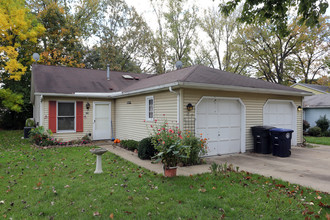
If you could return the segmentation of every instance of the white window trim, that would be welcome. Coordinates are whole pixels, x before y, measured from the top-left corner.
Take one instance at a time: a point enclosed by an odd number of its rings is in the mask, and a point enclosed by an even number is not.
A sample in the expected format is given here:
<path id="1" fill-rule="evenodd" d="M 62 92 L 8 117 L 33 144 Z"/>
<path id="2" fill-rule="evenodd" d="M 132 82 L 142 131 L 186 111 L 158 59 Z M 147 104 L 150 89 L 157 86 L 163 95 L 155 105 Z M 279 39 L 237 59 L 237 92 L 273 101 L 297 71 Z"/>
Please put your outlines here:
<path id="1" fill-rule="evenodd" d="M 56 101 L 56 127 L 57 133 L 69 133 L 76 132 L 76 101 L 63 101 L 60 100 Z M 58 103 L 73 103 L 74 105 L 74 130 L 59 130 L 58 127 Z"/>
<path id="2" fill-rule="evenodd" d="M 145 107 L 146 111 L 145 113 L 146 117 L 146 121 L 153 121 L 154 119 L 154 115 L 155 117 L 154 112 L 155 114 L 154 108 L 155 110 L 155 104 L 154 97 L 152 96 L 146 96 L 146 109 Z M 153 118 L 149 118 L 149 100 L 153 100 L 153 110 L 152 108 L 153 112 Z"/>

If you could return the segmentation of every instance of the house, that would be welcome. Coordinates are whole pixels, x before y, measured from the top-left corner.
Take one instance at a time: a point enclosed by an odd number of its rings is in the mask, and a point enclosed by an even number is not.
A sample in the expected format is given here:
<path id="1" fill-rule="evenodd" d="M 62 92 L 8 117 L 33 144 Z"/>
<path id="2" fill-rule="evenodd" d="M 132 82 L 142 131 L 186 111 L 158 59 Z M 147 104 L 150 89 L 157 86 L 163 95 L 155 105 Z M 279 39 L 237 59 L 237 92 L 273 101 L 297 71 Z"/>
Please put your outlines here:
<path id="1" fill-rule="evenodd" d="M 291 86 L 291 87 L 302 90 L 309 92 L 311 92 L 316 95 L 319 94 L 323 94 L 330 93 L 330 88 L 329 86 L 325 86 L 314 84 L 306 84 L 300 83 L 296 83 Z"/>
<path id="2" fill-rule="evenodd" d="M 329 93 L 327 94 L 320 94 L 307 97 L 305 97 L 303 102 L 304 116 L 304 120 L 306 120 L 310 125 L 312 127 L 316 126 L 316 121 L 322 116 L 326 115 L 327 118 L 330 119 L 330 95 Z"/>
<path id="3" fill-rule="evenodd" d="M 208 155 L 213 155 L 243 152 L 253 149 L 253 142 L 251 127 L 258 125 L 269 125 L 284 128 L 289 128 L 294 130 L 292 141 L 293 146 L 302 143 L 302 112 L 296 110 L 301 108 L 303 97 L 312 93 L 297 89 L 267 82 L 198 65 L 173 71 L 159 75 L 153 75 L 82 69 L 76 68 L 56 66 L 33 65 L 32 69 L 31 92 L 31 101 L 34 108 L 34 118 L 37 123 L 52 130 L 56 138 L 66 140 L 73 140 L 88 134 L 94 140 L 109 139 L 114 138 L 139 140 L 150 135 L 150 126 L 155 124 L 155 120 L 161 121 L 166 119 L 168 123 L 179 128 L 184 131 L 189 131 L 208 139 Z"/>

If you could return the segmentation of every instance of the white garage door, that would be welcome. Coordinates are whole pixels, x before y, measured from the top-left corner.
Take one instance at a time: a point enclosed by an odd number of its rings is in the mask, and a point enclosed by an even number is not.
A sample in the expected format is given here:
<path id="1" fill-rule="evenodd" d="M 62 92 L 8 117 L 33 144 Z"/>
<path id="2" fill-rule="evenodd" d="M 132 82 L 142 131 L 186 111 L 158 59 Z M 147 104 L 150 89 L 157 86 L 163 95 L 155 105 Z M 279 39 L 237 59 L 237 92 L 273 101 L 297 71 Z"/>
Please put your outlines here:
<path id="1" fill-rule="evenodd" d="M 273 126 L 279 128 L 283 128 L 295 130 L 293 131 L 291 143 L 292 145 L 296 145 L 297 143 L 297 138 L 296 119 L 297 115 L 296 114 L 296 108 L 295 104 L 291 101 L 287 100 L 268 100 L 265 104 L 263 110 L 263 124 L 269 126 Z"/>
<path id="2" fill-rule="evenodd" d="M 199 134 L 201 133 L 203 138 L 207 138 L 208 150 L 208 154 L 209 156 L 213 155 L 235 153 L 241 152 L 242 130 L 242 120 L 244 120 L 242 115 L 243 111 L 241 102 L 237 99 L 215 98 L 204 98 L 197 104 L 196 109 L 196 133 Z"/>

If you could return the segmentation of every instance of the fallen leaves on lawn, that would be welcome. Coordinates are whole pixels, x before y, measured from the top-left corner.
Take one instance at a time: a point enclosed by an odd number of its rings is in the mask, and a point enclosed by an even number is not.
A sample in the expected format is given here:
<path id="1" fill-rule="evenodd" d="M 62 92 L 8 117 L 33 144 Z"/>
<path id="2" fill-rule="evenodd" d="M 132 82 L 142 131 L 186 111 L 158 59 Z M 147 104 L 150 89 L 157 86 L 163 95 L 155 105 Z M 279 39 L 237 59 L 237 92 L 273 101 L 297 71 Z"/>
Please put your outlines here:
<path id="1" fill-rule="evenodd" d="M 320 201 L 319 204 L 320 207 L 326 208 L 330 208 L 330 205 L 329 204 L 325 204 Z"/>
<path id="2" fill-rule="evenodd" d="M 200 189 L 197 191 L 202 192 L 204 192 L 202 193 L 206 192 L 206 189 L 202 188 L 204 189 Z"/>
<path id="3" fill-rule="evenodd" d="M 100 216 L 101 214 L 97 211 L 93 213 L 93 216 Z"/>

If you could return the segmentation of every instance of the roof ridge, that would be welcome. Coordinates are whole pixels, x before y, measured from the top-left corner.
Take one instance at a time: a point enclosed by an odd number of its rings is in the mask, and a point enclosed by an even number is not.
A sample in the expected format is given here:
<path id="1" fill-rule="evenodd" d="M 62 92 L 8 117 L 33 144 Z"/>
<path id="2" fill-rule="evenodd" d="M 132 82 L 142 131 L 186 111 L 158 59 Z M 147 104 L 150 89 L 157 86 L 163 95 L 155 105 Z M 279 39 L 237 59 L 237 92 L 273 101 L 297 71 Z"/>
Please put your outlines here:
<path id="1" fill-rule="evenodd" d="M 197 67 L 201 67 L 201 65 L 196 65 L 191 67 L 192 69 L 192 71 L 183 78 L 182 81 L 184 81 L 191 75 L 196 71 Z"/>

